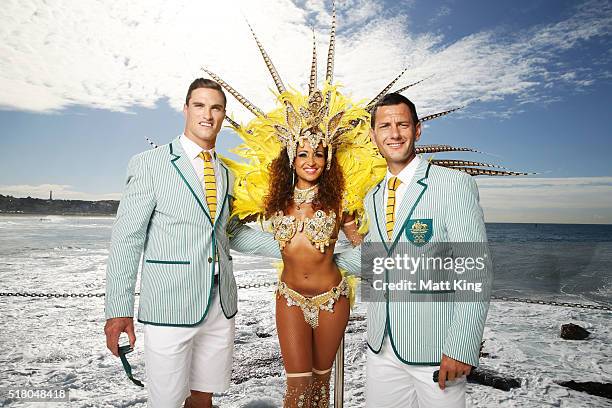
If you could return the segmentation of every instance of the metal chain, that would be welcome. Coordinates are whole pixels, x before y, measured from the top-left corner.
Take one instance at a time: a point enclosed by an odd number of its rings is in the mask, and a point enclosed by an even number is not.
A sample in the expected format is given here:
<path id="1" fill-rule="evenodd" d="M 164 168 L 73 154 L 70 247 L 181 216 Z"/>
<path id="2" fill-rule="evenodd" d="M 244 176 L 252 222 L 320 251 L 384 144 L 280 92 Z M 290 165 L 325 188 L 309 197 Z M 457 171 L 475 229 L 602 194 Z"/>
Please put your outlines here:
<path id="1" fill-rule="evenodd" d="M 239 289 L 247 289 L 265 287 L 269 287 L 276 286 L 278 282 L 266 282 L 262 283 L 255 283 L 251 284 L 237 285 L 238 290 Z"/>
<path id="2" fill-rule="evenodd" d="M 523 298 L 499 296 L 491 296 L 492 300 L 515 302 L 524 303 L 546 305 L 577 308 L 599 310 L 612 311 L 612 307 L 603 305 L 584 304 L 541 300 Z M 81 298 L 104 297 L 105 293 L 41 293 L 19 292 L 0 292 L 0 297 L 30 297 L 37 298 Z M 272 287 L 277 285 L 277 282 L 265 282 L 263 283 L 257 283 L 237 285 L 237 289 L 253 289 L 265 287 Z M 134 295 L 141 295 L 138 292 Z"/>
<path id="3" fill-rule="evenodd" d="M 43 293 L 21 292 L 0 292 L 0 297 L 21 297 L 44 298 L 83 298 L 103 297 L 106 295 L 103 293 Z M 277 282 L 265 282 L 261 283 L 253 283 L 249 284 L 237 285 L 237 289 L 247 289 L 267 287 L 272 287 L 277 285 Z M 138 296 L 141 294 L 137 291 L 134 295 Z"/>
<path id="4" fill-rule="evenodd" d="M 533 299 L 512 297 L 498 296 L 491 296 L 492 301 L 493 300 L 507 301 L 525 303 L 546 305 L 578 308 L 598 310 L 603 310 L 612 311 L 612 307 L 603 305 L 583 304 L 577 303 L 561 302 L 553 301 L 537 300 Z"/>
<path id="5" fill-rule="evenodd" d="M 103 297 L 106 295 L 103 293 L 40 293 L 18 292 L 0 292 L 0 297 L 21 297 L 58 298 L 69 298 L 67 297 L 76 298 L 82 298 L 89 297 L 87 298 L 98 297 Z"/>

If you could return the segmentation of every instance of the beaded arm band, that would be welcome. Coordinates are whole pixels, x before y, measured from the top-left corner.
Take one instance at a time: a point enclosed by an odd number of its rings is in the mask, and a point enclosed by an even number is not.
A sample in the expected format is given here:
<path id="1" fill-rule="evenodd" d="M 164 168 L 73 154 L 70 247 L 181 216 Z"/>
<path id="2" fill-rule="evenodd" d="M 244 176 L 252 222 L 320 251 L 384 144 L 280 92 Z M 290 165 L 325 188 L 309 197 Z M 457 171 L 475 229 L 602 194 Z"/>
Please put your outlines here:
<path id="1" fill-rule="evenodd" d="M 353 246 L 358 246 L 363 241 L 363 237 L 358 233 L 358 228 L 356 224 L 355 219 L 350 221 L 343 224 L 342 229 L 345 235 L 349 240 Z"/>

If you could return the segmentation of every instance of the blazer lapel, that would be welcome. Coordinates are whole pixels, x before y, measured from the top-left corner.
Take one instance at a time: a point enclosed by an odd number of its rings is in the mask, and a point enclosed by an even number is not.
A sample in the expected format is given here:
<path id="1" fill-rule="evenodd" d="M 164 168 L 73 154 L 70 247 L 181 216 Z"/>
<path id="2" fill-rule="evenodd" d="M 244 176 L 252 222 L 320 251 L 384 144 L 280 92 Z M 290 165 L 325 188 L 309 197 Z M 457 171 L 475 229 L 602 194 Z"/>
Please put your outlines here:
<path id="1" fill-rule="evenodd" d="M 170 145 L 170 161 L 191 193 L 198 204 L 205 214 L 212 226 L 212 223 L 203 188 L 193 167 L 193 166 L 183 150 L 178 138 L 174 139 Z"/>
<path id="2" fill-rule="evenodd" d="M 375 188 L 372 198 L 374 211 L 374 216 L 376 224 L 376 231 L 386 250 L 387 248 L 386 224 L 384 203 L 384 199 L 385 189 L 383 188 L 384 182 L 384 178 Z"/>
<path id="3" fill-rule="evenodd" d="M 421 159 L 409 186 L 404 196 L 396 214 L 392 238 L 394 246 L 400 237 L 404 229 L 404 225 L 410 218 L 412 214 L 422 197 L 427 187 L 426 181 L 430 164 L 427 160 Z"/>
<path id="4" fill-rule="evenodd" d="M 227 203 L 229 186 L 228 187 L 229 175 L 229 171 L 221 157 L 217 153 L 217 159 L 219 164 L 218 168 L 219 174 L 216 175 L 216 179 L 217 183 L 220 183 L 220 188 L 216 189 L 221 193 L 216 201 L 222 205 L 217 205 L 215 217 L 215 224 L 222 213 L 223 209 Z"/>

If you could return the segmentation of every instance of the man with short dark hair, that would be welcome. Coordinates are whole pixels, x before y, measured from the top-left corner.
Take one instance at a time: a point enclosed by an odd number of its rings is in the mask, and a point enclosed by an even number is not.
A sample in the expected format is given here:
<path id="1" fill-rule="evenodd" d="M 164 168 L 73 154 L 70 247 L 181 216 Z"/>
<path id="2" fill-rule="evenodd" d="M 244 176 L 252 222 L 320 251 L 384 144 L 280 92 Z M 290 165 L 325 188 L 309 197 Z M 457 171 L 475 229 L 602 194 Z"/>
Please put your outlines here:
<path id="1" fill-rule="evenodd" d="M 149 407 L 171 408 L 180 406 L 208 408 L 212 406 L 212 393 L 224 391 L 229 388 L 235 327 L 234 317 L 237 311 L 237 290 L 232 268 L 230 249 L 280 258 L 279 247 L 270 235 L 252 230 L 230 218 L 233 176 L 215 151 L 215 143 L 225 117 L 226 97 L 221 87 L 213 80 L 198 78 L 190 85 L 183 110 L 185 121 L 185 132 L 168 144 L 136 155 L 130 160 L 125 188 L 113 230 L 107 270 L 106 293 L 106 346 L 117 356 L 119 334 L 125 331 L 133 348 L 135 341 L 133 318 L 135 284 L 140 260 L 143 254 L 138 321 L 144 324 L 145 359 Z"/>
<path id="2" fill-rule="evenodd" d="M 190 85 L 188 89 L 185 102 L 185 106 L 189 106 L 189 102 L 192 94 L 194 90 L 203 88 L 217 90 L 222 98 L 223 102 L 224 109 L 226 105 L 226 96 L 221 86 L 216 82 L 210 79 L 204 78 L 196 78 Z"/>
<path id="3" fill-rule="evenodd" d="M 465 407 L 466 378 L 473 366 L 477 366 L 482 335 L 488 307 L 488 298 L 467 302 L 452 290 L 408 290 L 400 294 L 391 292 L 388 285 L 377 299 L 368 299 L 368 347 L 366 386 L 366 408 L 449 407 Z M 462 243 L 486 243 L 486 235 L 483 215 L 479 202 L 477 186 L 473 179 L 465 173 L 434 165 L 416 155 L 415 144 L 420 138 L 422 129 L 414 104 L 402 95 L 390 92 L 372 110 L 370 137 L 385 159 L 388 167 L 386 177 L 365 196 L 364 205 L 371 226 L 362 244 L 363 248 L 373 243 L 383 248 L 387 259 L 402 255 L 401 250 L 418 252 L 419 247 L 427 244 Z M 425 277 L 427 273 L 421 264 L 408 274 L 397 266 L 385 267 L 385 283 L 401 282 L 407 276 Z M 338 255 L 337 264 L 351 271 L 360 269 L 361 249 Z M 444 253 L 444 244 L 436 248 L 441 258 L 458 255 L 452 252 Z M 439 384 L 432 382 L 435 369 L 441 371 Z"/>

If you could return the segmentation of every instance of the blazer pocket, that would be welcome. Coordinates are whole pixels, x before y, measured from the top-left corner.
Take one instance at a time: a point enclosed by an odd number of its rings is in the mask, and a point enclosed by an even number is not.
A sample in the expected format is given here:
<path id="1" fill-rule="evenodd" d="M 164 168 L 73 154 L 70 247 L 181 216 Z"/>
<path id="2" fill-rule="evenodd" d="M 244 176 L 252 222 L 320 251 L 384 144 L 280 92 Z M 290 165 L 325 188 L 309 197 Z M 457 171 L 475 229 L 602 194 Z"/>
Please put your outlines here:
<path id="1" fill-rule="evenodd" d="M 182 261 L 162 260 L 156 260 L 148 259 L 144 262 L 154 264 L 163 264 L 186 265 L 190 264 L 190 261 Z"/>

